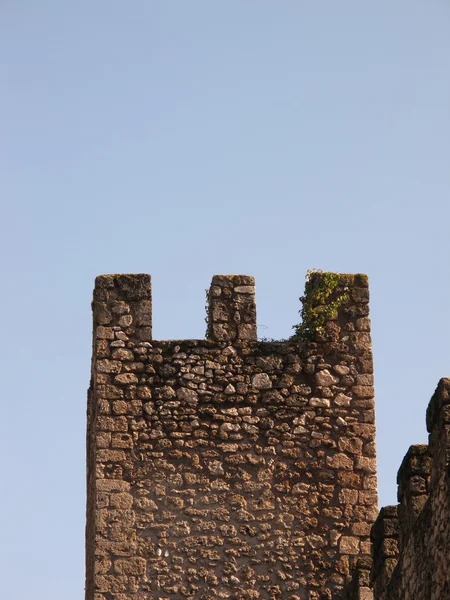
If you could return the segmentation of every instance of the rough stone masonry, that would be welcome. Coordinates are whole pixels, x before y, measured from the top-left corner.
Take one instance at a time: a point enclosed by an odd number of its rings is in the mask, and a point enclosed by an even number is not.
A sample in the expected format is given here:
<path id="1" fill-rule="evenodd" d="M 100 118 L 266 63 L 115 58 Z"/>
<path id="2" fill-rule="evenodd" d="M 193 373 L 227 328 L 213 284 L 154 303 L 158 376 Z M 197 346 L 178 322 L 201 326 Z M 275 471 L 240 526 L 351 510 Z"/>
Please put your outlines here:
<path id="1" fill-rule="evenodd" d="M 100 275 L 96 280 L 93 305 L 94 325 L 92 375 L 88 398 L 87 466 L 88 470 L 86 600 L 213 599 L 367 600 L 372 597 L 364 567 L 371 554 L 370 531 L 377 514 L 373 372 L 370 334 L 368 281 L 365 275 L 340 275 L 329 301 L 346 298 L 312 341 L 256 341 L 255 279 L 244 275 L 215 275 L 208 294 L 208 340 L 153 341 L 150 275 Z M 313 275 L 318 286 L 325 274 Z"/>
<path id="2" fill-rule="evenodd" d="M 426 421 L 429 434 L 429 444 L 414 445 L 410 447 L 403 460 L 397 475 L 399 505 L 383 507 L 372 530 L 373 552 L 373 563 L 371 575 L 375 600 L 450 600 L 450 379 L 442 378 L 439 383 L 427 409 Z"/>

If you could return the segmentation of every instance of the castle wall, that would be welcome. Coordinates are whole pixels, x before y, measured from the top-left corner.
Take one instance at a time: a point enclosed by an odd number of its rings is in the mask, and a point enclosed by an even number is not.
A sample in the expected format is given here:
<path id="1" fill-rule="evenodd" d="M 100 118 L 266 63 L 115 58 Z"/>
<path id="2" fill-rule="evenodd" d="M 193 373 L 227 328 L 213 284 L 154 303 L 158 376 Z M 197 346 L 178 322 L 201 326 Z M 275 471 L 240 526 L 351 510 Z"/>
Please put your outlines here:
<path id="1" fill-rule="evenodd" d="M 209 291 L 208 340 L 152 341 L 150 276 L 144 275 L 98 276 L 94 293 L 94 350 L 88 408 L 88 476 L 86 600 L 141 600 L 153 598 L 337 600 L 346 598 L 353 568 L 359 559 L 370 558 L 370 530 L 377 513 L 373 380 L 367 278 L 342 275 L 328 302 L 336 301 L 338 317 L 331 316 L 313 341 L 256 342 L 256 310 L 253 278 L 246 276 L 216 276 Z M 365 574 L 358 581 L 353 577 L 352 600 L 370 600 Z M 317 287 L 324 280 L 316 274 Z"/>
<path id="2" fill-rule="evenodd" d="M 450 380 L 442 378 L 430 402 L 427 413 L 427 426 L 429 433 L 429 445 L 411 446 L 403 461 L 398 473 L 398 495 L 399 505 L 382 509 L 372 531 L 374 559 L 373 575 L 375 600 L 449 600 L 450 594 Z"/>

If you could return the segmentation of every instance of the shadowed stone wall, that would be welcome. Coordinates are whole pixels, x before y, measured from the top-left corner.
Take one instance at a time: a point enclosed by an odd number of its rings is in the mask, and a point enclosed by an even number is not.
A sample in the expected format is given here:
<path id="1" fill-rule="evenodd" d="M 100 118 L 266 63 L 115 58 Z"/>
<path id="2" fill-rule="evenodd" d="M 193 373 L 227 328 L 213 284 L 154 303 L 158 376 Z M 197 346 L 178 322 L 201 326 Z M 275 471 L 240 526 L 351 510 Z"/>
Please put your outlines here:
<path id="1" fill-rule="evenodd" d="M 246 275 L 214 276 L 209 293 L 208 340 L 153 341 L 151 331 L 151 288 L 149 275 L 105 275 L 97 278 L 94 293 L 94 348 L 88 406 L 88 474 L 86 600 L 141 600 L 153 598 L 337 600 L 345 598 L 369 600 L 367 560 L 370 556 L 370 530 L 377 513 L 373 379 L 367 277 L 360 275 L 341 275 L 329 302 L 346 295 L 336 314 L 313 341 L 256 342 L 255 281 Z M 315 274 L 317 286 L 324 275 Z"/>
<path id="2" fill-rule="evenodd" d="M 381 510 L 372 532 L 374 561 L 372 575 L 376 600 L 449 600 L 450 594 L 450 379 L 441 379 L 427 409 L 427 426 L 429 434 L 429 445 L 410 446 L 399 470 L 397 479 L 399 505 L 386 507 Z"/>

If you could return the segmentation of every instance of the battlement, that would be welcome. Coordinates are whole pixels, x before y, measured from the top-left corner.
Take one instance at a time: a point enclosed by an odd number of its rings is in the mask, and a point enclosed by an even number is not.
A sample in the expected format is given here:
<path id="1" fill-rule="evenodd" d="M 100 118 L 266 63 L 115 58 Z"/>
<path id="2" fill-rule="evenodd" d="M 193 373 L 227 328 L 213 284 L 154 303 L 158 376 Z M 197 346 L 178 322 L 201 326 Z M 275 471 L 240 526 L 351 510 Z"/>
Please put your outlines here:
<path id="1" fill-rule="evenodd" d="M 212 278 L 207 305 L 207 340 L 152 340 L 151 283 L 149 274 L 97 276 L 94 294 L 94 350 L 88 408 L 88 495 L 86 600 L 126 600 L 146 598 L 343 600 L 351 588 L 352 598 L 367 598 L 367 561 L 370 557 L 370 530 L 377 513 L 373 373 L 370 333 L 368 280 L 362 275 L 311 273 L 303 297 L 302 320 L 291 339 L 277 342 L 257 341 L 255 281 L 248 275 L 217 275 Z"/>
<path id="2" fill-rule="evenodd" d="M 444 600 L 450 596 L 450 404 L 450 379 L 441 379 L 428 406 L 426 419 L 429 436 L 429 445 L 411 445 L 403 460 L 397 475 L 399 506 L 382 508 L 372 531 L 373 553 L 374 560 L 372 574 L 375 600 L 398 600 L 411 597 L 417 600 Z"/>
<path id="3" fill-rule="evenodd" d="M 303 300 L 309 319 L 308 328 L 304 336 L 294 336 L 297 343 L 304 341 L 329 342 L 337 341 L 341 332 L 341 349 L 367 350 L 370 345 L 369 299 L 368 282 L 367 276 L 360 274 L 339 274 L 323 272 L 311 272 Z M 100 336 L 115 336 L 111 330 L 118 327 L 138 331 L 141 341 L 152 341 L 152 300 L 151 277 L 146 274 L 110 274 L 97 276 L 95 283 L 93 304 L 94 324 L 102 328 Z M 257 342 L 255 279 L 247 275 L 214 275 L 207 296 L 207 339 L 219 342 Z"/>

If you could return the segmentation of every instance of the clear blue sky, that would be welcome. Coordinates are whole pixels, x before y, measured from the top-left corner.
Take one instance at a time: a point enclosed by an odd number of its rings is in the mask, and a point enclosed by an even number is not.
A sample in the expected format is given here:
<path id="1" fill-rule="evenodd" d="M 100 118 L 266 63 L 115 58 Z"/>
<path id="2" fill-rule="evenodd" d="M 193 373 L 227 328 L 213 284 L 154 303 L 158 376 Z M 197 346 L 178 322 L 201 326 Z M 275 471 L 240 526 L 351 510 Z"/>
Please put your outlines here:
<path id="1" fill-rule="evenodd" d="M 0 35 L 2 95 L 1 188 L 4 201 L 1 221 L 2 267 L 2 416 L 0 423 L 2 466 L 0 565 L 3 597 L 8 600 L 80 600 L 84 584 L 85 430 L 86 390 L 89 381 L 91 332 L 90 300 L 95 274 L 110 272 L 150 272 L 153 277 L 155 338 L 203 337 L 205 292 L 214 273 L 246 273 L 256 275 L 260 336 L 287 337 L 296 321 L 307 268 L 370 274 L 376 382 L 380 504 L 396 502 L 395 473 L 410 443 L 426 442 L 425 409 L 440 376 L 450 375 L 450 230 L 450 6 L 447 0 L 348 1 L 264 0 L 117 1 L 3 0 L 0 7 Z"/>

